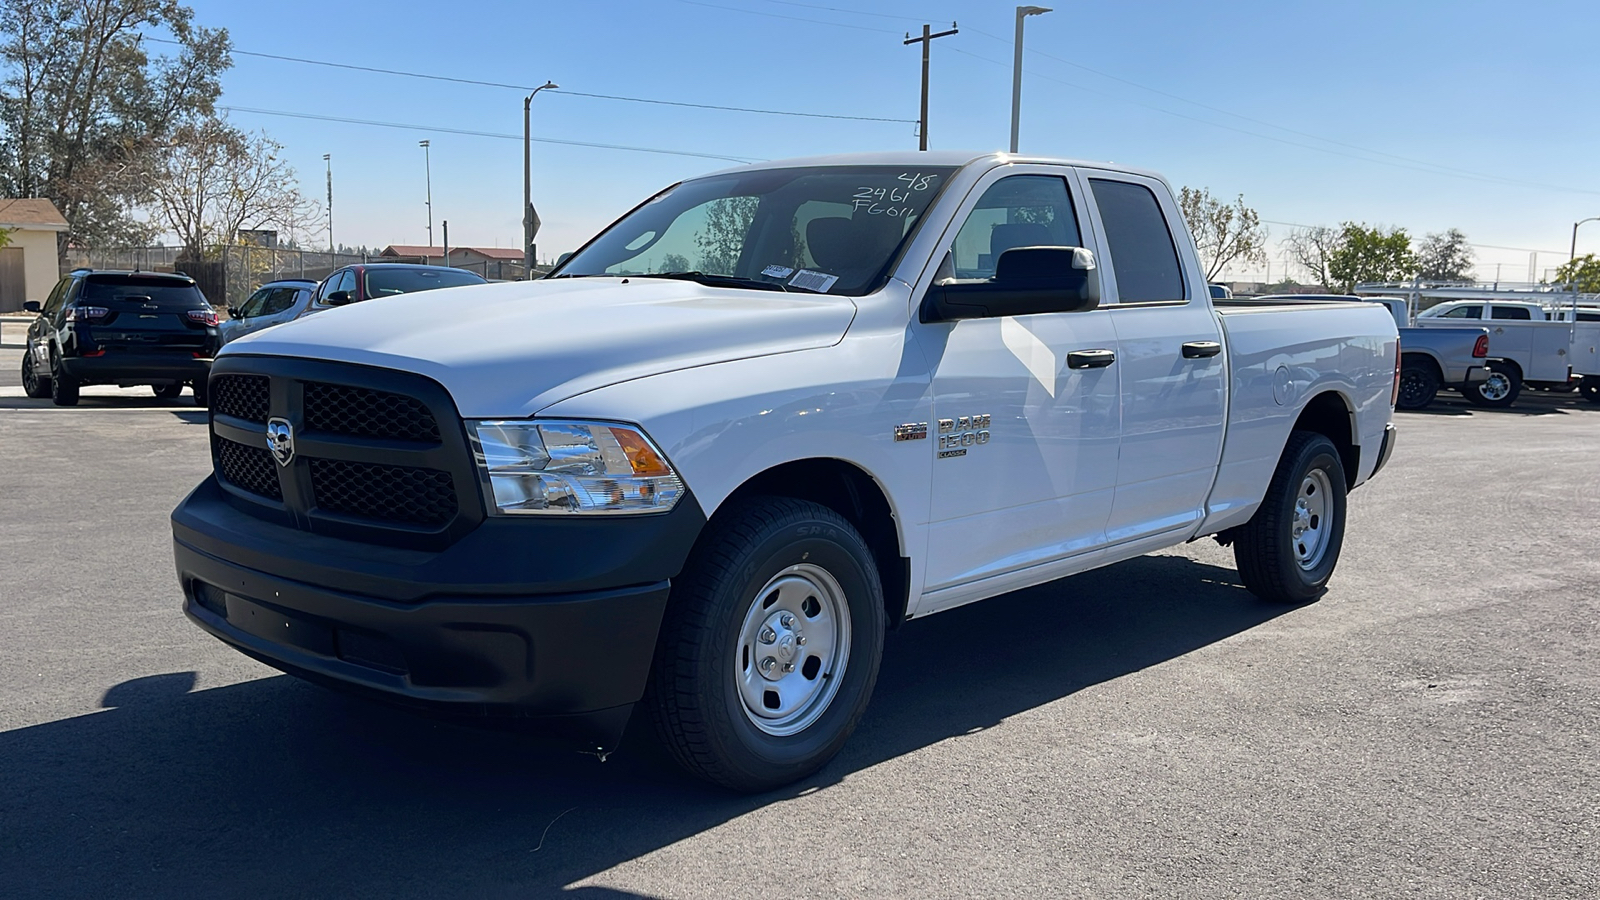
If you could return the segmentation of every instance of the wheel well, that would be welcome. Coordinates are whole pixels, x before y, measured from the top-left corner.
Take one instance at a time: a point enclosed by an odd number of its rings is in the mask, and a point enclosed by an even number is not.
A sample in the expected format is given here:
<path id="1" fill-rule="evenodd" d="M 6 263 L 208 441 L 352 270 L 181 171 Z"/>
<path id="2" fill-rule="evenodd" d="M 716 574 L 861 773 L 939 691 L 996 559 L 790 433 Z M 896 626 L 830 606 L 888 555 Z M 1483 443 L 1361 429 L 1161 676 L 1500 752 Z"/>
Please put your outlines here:
<path id="1" fill-rule="evenodd" d="M 1442 381 L 1443 377 L 1442 370 L 1437 360 L 1429 354 L 1421 352 L 1402 352 L 1402 365 L 1413 364 L 1421 364 L 1429 366 L 1437 378 Z"/>
<path id="2" fill-rule="evenodd" d="M 1354 484 L 1359 472 L 1360 449 L 1355 440 L 1355 423 L 1354 414 L 1342 396 L 1335 391 L 1327 391 L 1316 396 L 1308 403 L 1293 426 L 1294 430 L 1304 430 L 1321 434 L 1329 438 L 1338 450 L 1345 473 L 1348 485 Z"/>
<path id="3" fill-rule="evenodd" d="M 1514 374 L 1520 380 L 1524 380 L 1524 375 L 1519 365 L 1516 361 L 1509 358 L 1492 358 L 1488 360 L 1488 368 L 1510 374 Z"/>
<path id="4" fill-rule="evenodd" d="M 846 518 L 862 535 L 877 561 L 882 585 L 887 619 L 892 629 L 903 621 L 909 600 L 910 561 L 901 556 L 897 525 L 886 496 L 876 481 L 859 467 L 841 460 L 824 458 L 803 460 L 786 463 L 760 473 L 740 485 L 723 503 L 753 496 L 783 496 L 819 503 Z"/>

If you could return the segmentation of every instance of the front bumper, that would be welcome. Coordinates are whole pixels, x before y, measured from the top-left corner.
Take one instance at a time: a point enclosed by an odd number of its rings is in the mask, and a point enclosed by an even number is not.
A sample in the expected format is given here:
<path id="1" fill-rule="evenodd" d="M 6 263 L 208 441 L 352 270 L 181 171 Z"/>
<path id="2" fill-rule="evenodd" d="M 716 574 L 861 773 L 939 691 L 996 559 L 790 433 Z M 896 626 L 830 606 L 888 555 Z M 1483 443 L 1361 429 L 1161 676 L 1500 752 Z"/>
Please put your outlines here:
<path id="1" fill-rule="evenodd" d="M 91 357 L 64 356 L 59 362 L 69 376 L 85 383 L 130 381 L 139 382 L 203 381 L 207 378 L 213 361 L 209 358 L 197 358 L 190 353 L 108 350 L 103 356 Z"/>
<path id="2" fill-rule="evenodd" d="M 670 585 L 705 521 L 696 503 L 687 495 L 671 513 L 591 522 L 537 518 L 493 518 L 438 553 L 382 547 L 303 532 L 243 514 L 209 478 L 173 512 L 175 560 L 187 615 L 196 625 L 251 657 L 291 674 L 386 702 L 451 717 L 538 718 L 537 730 L 604 750 L 614 746 L 644 688 Z"/>

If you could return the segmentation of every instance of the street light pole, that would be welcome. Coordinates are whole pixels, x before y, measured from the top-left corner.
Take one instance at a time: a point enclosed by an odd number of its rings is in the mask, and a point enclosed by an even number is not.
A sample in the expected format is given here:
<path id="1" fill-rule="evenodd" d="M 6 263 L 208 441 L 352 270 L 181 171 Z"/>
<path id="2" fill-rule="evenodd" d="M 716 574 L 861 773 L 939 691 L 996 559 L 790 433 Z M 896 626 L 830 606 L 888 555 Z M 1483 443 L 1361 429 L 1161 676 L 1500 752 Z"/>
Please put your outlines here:
<path id="1" fill-rule="evenodd" d="M 533 242 L 534 236 L 531 197 L 531 100 L 541 89 L 558 89 L 560 85 L 548 80 L 545 84 L 535 89 L 524 98 L 524 161 L 523 221 L 524 229 L 523 242 L 524 280 L 531 280 L 534 268 L 534 251 Z"/>
<path id="2" fill-rule="evenodd" d="M 1014 63 L 1010 144 L 1010 153 L 1018 152 L 1022 79 L 1024 21 L 1026 17 L 1051 12 L 1052 9 L 1034 6 L 1018 6 L 1016 12 L 1014 47 Z"/>
<path id="3" fill-rule="evenodd" d="M 431 180 L 431 166 L 430 141 L 425 139 L 418 142 L 419 146 L 425 150 L 425 157 L 426 199 L 425 204 L 427 208 L 428 218 L 427 232 L 428 236 L 428 245 L 431 252 L 432 245 Z"/>
<path id="4" fill-rule="evenodd" d="M 1573 224 L 1571 247 L 1569 253 L 1569 263 L 1575 259 L 1576 241 L 1579 226 L 1587 222 L 1596 221 L 1600 221 L 1600 216 L 1579 220 Z"/>
<path id="5" fill-rule="evenodd" d="M 333 193 L 331 171 L 331 154 L 324 154 L 323 158 L 327 164 L 327 219 L 329 234 L 329 251 L 330 255 L 336 252 L 333 231 Z"/>

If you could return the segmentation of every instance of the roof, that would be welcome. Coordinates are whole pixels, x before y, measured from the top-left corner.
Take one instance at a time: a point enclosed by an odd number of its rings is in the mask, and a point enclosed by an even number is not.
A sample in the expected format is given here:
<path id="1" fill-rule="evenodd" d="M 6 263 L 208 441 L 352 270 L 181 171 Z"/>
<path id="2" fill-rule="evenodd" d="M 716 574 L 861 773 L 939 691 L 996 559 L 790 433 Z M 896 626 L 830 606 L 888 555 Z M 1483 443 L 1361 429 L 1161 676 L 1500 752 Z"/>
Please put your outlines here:
<path id="1" fill-rule="evenodd" d="M 411 245 L 390 245 L 382 250 L 378 255 L 386 257 L 443 257 L 445 248 L 439 246 Z M 524 257 L 522 251 L 512 248 L 493 248 L 453 246 L 449 249 L 453 255 L 459 251 L 470 251 L 491 259 L 520 260 Z"/>
<path id="2" fill-rule="evenodd" d="M 452 256 L 459 251 L 472 252 L 489 259 L 495 259 L 511 261 L 522 261 L 524 257 L 523 251 L 514 248 L 451 247 Z"/>
<path id="3" fill-rule="evenodd" d="M 857 153 L 775 160 L 728 168 L 708 174 L 720 175 L 764 169 L 835 166 L 949 166 L 958 167 L 984 162 L 994 165 L 1009 164 L 1048 164 L 1107 169 L 1161 179 L 1160 173 L 1116 163 L 1009 153 L 998 151 L 890 151 L 884 152 Z"/>
<path id="4" fill-rule="evenodd" d="M 0 199 L 0 228 L 65 232 L 70 226 L 50 200 L 41 198 L 29 198 L 27 199 Z"/>

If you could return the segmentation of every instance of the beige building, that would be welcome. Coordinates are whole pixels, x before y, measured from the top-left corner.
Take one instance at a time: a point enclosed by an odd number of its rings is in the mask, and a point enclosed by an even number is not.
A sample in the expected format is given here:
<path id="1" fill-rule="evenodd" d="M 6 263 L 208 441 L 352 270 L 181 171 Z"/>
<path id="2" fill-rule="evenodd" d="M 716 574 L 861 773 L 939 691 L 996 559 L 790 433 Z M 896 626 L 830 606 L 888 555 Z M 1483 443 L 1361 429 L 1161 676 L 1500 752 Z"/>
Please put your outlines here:
<path id="1" fill-rule="evenodd" d="M 7 231 L 9 242 L 0 251 L 0 313 L 21 311 L 26 300 L 44 300 L 60 278 L 56 235 L 68 230 L 68 223 L 48 199 L 0 199 L 0 230 Z"/>

